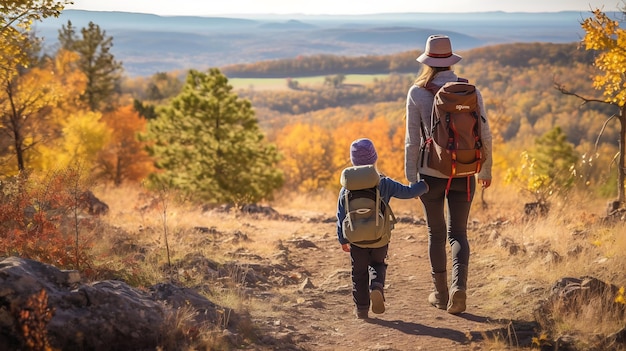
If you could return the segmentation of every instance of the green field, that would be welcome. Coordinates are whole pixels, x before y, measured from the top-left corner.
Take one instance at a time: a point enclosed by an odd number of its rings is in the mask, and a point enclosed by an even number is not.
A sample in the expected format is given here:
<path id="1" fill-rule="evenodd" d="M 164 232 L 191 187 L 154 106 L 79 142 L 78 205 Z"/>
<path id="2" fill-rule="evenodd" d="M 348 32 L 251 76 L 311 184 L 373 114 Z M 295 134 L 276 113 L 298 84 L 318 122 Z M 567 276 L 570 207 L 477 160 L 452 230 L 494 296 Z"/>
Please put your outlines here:
<path id="1" fill-rule="evenodd" d="M 252 88 L 255 90 L 287 90 L 287 78 L 233 78 L 228 80 L 235 90 L 239 90 Z M 347 75 L 344 84 L 352 84 L 357 85 L 364 84 L 368 84 L 374 81 L 374 79 L 382 79 L 388 76 L 387 74 L 364 75 L 354 74 L 352 75 Z M 324 81 L 327 76 L 315 76 L 313 77 L 296 77 L 291 79 L 298 82 L 300 87 L 314 87 L 323 85 Z"/>

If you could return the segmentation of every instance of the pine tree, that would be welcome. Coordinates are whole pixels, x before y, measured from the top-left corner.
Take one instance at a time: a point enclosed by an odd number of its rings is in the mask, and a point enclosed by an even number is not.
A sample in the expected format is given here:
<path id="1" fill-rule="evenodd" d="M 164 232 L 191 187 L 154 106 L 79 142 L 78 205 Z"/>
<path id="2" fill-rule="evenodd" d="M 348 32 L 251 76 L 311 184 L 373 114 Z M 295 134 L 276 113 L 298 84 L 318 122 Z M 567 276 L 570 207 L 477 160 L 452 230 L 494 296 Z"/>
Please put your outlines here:
<path id="1" fill-rule="evenodd" d="M 155 166 L 162 171 L 151 175 L 151 184 L 179 190 L 199 200 L 217 204 L 224 203 L 245 204 L 271 198 L 272 192 L 283 184 L 283 175 L 274 168 L 280 158 L 275 147 L 265 142 L 250 102 L 240 98 L 234 93 L 225 76 L 217 69 L 213 68 L 206 73 L 190 70 L 181 93 L 157 111 L 157 118 L 149 121 L 147 131 L 143 136 L 149 144 L 148 151 L 155 159 Z"/>
<path id="2" fill-rule="evenodd" d="M 551 183 L 558 191 L 568 189 L 572 186 L 575 179 L 575 170 L 579 158 L 572 144 L 567 141 L 567 135 L 557 126 L 540 137 L 536 139 L 534 148 L 529 155 L 534 158 L 537 173 L 547 176 Z"/>
<path id="3" fill-rule="evenodd" d="M 111 110 L 115 108 L 115 99 L 116 95 L 119 90 L 122 68 L 122 64 L 115 60 L 114 56 L 110 51 L 112 46 L 113 38 L 106 36 L 106 32 L 93 22 L 89 22 L 88 27 L 80 29 L 82 38 L 77 35 L 75 29 L 72 25 L 71 21 L 68 21 L 67 26 L 63 26 L 59 33 L 58 39 L 62 49 L 78 52 L 81 58 L 79 62 L 80 70 L 86 75 L 88 80 L 87 87 L 83 96 L 83 99 L 91 111 Z"/>
<path id="4" fill-rule="evenodd" d="M 579 158 L 572 144 L 567 141 L 567 136 L 562 131 L 560 127 L 555 127 L 535 140 L 534 147 L 529 151 L 523 151 L 520 156 L 520 162 L 518 167 L 512 167 L 507 170 L 504 182 L 516 185 L 520 191 L 531 196 L 539 206 L 549 206 L 549 198 L 555 195 L 564 197 L 573 185 L 576 178 L 576 167 Z"/>

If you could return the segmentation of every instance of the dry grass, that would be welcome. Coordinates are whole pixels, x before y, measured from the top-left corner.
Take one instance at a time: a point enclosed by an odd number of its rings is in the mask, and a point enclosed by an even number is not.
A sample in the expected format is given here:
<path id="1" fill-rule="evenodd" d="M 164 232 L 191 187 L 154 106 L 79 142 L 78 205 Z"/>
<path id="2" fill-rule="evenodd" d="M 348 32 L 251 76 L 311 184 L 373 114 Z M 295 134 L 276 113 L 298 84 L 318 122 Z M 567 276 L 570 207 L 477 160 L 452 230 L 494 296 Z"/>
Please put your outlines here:
<path id="1" fill-rule="evenodd" d="M 547 217 L 528 218 L 523 215 L 524 200 L 507 187 L 492 187 L 483 195 L 488 207 L 482 208 L 479 191 L 472 209 L 469 235 L 472 248 L 473 277 L 470 283 L 475 294 L 488 298 L 480 303 L 486 310 L 532 321 L 532 305 L 549 294 L 548 288 L 560 278 L 591 276 L 618 286 L 626 286 L 626 222 L 604 223 L 601 219 L 605 214 L 605 200 L 588 200 L 584 194 L 572 194 L 569 200 L 553 204 Z M 332 225 L 320 226 L 320 232 L 310 233 L 289 221 L 266 220 L 242 221 L 239 214 L 203 211 L 201 207 L 169 202 L 166 211 L 154 204 L 154 197 L 135 187 L 102 189 L 95 194 L 112 208 L 95 250 L 109 267 L 118 272 L 126 271 L 126 278 L 135 279 L 139 286 L 174 278 L 190 286 L 201 286 L 206 283 L 203 276 L 176 266 L 193 253 L 220 263 L 239 261 L 241 265 L 231 267 L 228 282 L 221 288 L 207 292 L 210 299 L 219 305 L 239 311 L 261 311 L 263 315 L 272 315 L 272 305 L 284 302 L 277 296 L 269 303 L 257 303 L 244 290 L 246 253 L 272 258 L 277 252 L 276 243 L 297 238 L 321 238 L 335 235 Z M 598 334 L 606 335 L 626 327 L 626 317 L 617 313 L 606 313 L 605 305 L 617 296 L 607 296 L 604 300 L 590 301 L 573 315 L 561 314 L 550 316 L 557 322 L 555 330 L 546 331 L 545 335 L 574 334 L 591 339 Z M 269 205 L 284 216 L 333 218 L 336 210 L 336 194 L 333 190 L 312 194 L 281 194 Z M 392 201 L 393 210 L 400 216 L 423 217 L 421 205 L 418 199 Z M 164 242 L 164 219 L 169 238 L 170 258 L 176 268 L 168 273 L 168 259 Z M 495 337 L 485 345 L 496 350 L 503 344 L 511 346 L 511 340 L 500 340 Z M 254 235 L 254 240 L 232 240 L 236 232 Z M 195 227 L 209 228 L 209 233 L 198 232 Z M 177 317 L 183 325 L 186 318 L 182 315 Z M 186 334 L 182 326 L 178 335 Z"/>
<path id="2" fill-rule="evenodd" d="M 486 231 L 484 227 L 471 231 L 472 251 L 472 263 L 474 267 L 480 266 L 479 275 L 472 282 L 478 295 L 488 296 L 490 301 L 484 301 L 483 305 L 495 313 L 508 314 L 533 321 L 533 310 L 537 302 L 549 296 L 549 288 L 558 280 L 565 277 L 579 278 L 589 276 L 619 287 L 626 286 L 626 222 L 605 222 L 601 219 L 605 216 L 606 200 L 590 200 L 583 194 L 571 194 L 569 199 L 561 203 L 553 202 L 548 215 L 543 217 L 526 217 L 522 216 L 523 201 L 513 196 L 495 196 L 504 203 L 491 206 L 483 215 L 473 211 L 474 215 L 489 223 L 496 218 L 502 225 L 492 226 Z M 624 306 L 616 302 L 617 296 L 610 295 L 571 305 L 567 313 L 556 305 L 547 318 L 556 321 L 554 329 L 542 331 L 543 338 L 556 338 L 566 335 L 574 335 L 583 349 L 589 349 L 600 334 L 605 337 L 626 327 L 626 317 L 623 312 Z M 543 345 L 545 341 L 537 336 L 536 345 Z M 492 340 L 496 346 L 499 340 Z"/>
<path id="3" fill-rule="evenodd" d="M 500 273 L 534 277 L 543 282 L 552 282 L 562 276 L 595 275 L 601 274 L 600 278 L 608 279 L 624 277 L 618 273 L 626 271 L 626 234 L 626 228 L 623 222 L 612 224 L 603 224 L 600 219 L 604 214 L 604 200 L 581 202 L 574 198 L 563 205 L 553 206 L 549 216 L 529 219 L 523 217 L 523 200 L 506 189 L 490 188 L 485 195 L 488 206 L 486 210 L 481 208 L 478 194 L 469 219 L 480 227 L 499 221 L 506 223 L 496 229 L 500 237 L 508 238 L 526 252 L 518 257 L 520 261 L 528 261 L 527 270 Z M 220 260 L 227 258 L 229 252 L 237 250 L 251 250 L 263 256 L 275 252 L 277 240 L 287 240 L 297 237 L 317 236 L 335 233 L 301 233 L 293 223 L 260 219 L 251 224 L 240 221 L 236 213 L 223 213 L 205 212 L 199 207 L 172 203 L 167 206 L 166 220 L 171 243 L 173 261 L 191 251 L 199 251 Z M 102 233 L 102 240 L 95 249 L 100 252 L 111 251 L 110 243 L 122 239 L 141 245 L 148 245 L 153 252 L 164 251 L 163 209 L 153 207 L 140 211 L 155 198 L 146 195 L 141 189 L 131 187 L 103 189 L 98 195 L 113 209 L 106 220 L 113 229 Z M 336 210 L 336 194 L 331 191 L 314 194 L 294 194 L 277 196 L 277 200 L 269 204 L 281 214 L 290 215 L 333 218 Z M 236 232 L 264 232 L 253 242 L 242 241 L 228 243 L 226 251 L 222 242 L 218 250 L 212 250 L 212 245 L 199 245 L 197 240 L 204 239 L 214 243 L 221 235 Z M 418 199 L 404 200 L 393 199 L 392 205 L 397 215 L 408 215 L 419 218 L 424 216 Z M 484 256 L 492 255 L 494 260 L 516 258 L 510 252 L 487 241 L 479 253 Z M 193 236 L 194 227 L 217 228 L 217 232 Z M 482 228 L 479 232 L 470 231 L 470 238 L 478 242 L 485 241 L 472 235 L 489 236 Z M 537 276 L 531 272 L 543 272 Z"/>

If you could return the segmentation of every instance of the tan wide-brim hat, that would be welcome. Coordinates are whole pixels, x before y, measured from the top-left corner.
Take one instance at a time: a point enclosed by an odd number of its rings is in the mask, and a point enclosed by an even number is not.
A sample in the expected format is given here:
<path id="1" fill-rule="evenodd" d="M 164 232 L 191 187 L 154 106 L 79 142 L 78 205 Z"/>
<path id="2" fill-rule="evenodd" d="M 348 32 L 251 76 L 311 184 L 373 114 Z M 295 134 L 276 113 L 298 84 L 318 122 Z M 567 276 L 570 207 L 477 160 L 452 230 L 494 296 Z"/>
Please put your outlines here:
<path id="1" fill-rule="evenodd" d="M 425 50 L 416 60 L 431 67 L 449 67 L 459 62 L 463 58 L 455 53 L 453 53 L 449 37 L 444 35 L 431 35 L 427 40 Z"/>

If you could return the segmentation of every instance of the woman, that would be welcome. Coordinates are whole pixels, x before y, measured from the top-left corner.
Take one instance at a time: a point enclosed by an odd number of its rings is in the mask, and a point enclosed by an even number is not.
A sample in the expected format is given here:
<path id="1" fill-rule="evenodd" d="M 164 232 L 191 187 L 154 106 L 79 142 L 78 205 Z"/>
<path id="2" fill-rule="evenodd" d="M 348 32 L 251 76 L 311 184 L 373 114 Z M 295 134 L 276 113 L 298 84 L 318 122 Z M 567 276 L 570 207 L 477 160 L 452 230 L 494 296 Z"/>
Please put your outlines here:
<path id="1" fill-rule="evenodd" d="M 406 110 L 405 173 L 407 180 L 412 183 L 422 178 L 429 185 L 430 191 L 420 197 L 427 220 L 429 239 L 429 254 L 432 278 L 435 288 L 427 300 L 434 306 L 454 314 L 465 312 L 468 269 L 470 249 L 467 237 L 467 225 L 470 209 L 476 186 L 476 180 L 474 176 L 469 177 L 453 178 L 448 186 L 449 176 L 431 168 L 424 162 L 420 162 L 420 149 L 423 144 L 421 126 L 430 126 L 434 95 L 426 86 L 441 86 L 448 82 L 458 81 L 459 77 L 450 68 L 461 60 L 461 56 L 453 53 L 449 37 L 442 35 L 432 35 L 427 40 L 425 50 L 416 60 L 424 65 L 414 84 L 408 91 Z M 482 117 L 481 132 L 485 162 L 477 176 L 479 184 L 485 189 L 491 185 L 491 135 L 487 121 L 482 97 L 477 89 L 479 110 Z M 451 247 L 452 263 L 451 285 L 448 289 L 446 237 Z"/>

